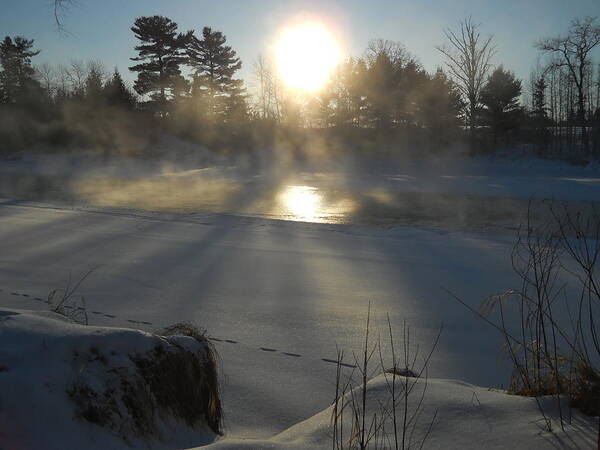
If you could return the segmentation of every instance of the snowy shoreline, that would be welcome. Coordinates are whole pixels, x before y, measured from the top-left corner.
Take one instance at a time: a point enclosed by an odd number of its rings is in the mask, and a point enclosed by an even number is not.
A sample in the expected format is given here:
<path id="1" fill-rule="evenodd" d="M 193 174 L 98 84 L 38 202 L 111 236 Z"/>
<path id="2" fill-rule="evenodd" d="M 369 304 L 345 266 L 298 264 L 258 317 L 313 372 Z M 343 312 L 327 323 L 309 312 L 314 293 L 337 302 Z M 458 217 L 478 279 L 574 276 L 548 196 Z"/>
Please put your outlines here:
<path id="1" fill-rule="evenodd" d="M 133 330 L 78 325 L 55 313 L 0 309 L 0 431 L 0 443 L 5 448 L 88 449 L 103 449 L 152 448 L 157 449 L 196 448 L 233 449 L 241 448 L 302 449 L 330 448 L 332 440 L 331 407 L 267 439 L 218 438 L 207 429 L 193 430 L 162 414 L 160 431 L 154 437 L 122 439 L 105 427 L 90 423 L 76 413 L 77 406 L 69 392 L 71 384 L 85 376 L 98 390 L 115 367 L 132 364 L 126 355 L 145 354 L 156 344 L 156 338 L 149 334 Z M 473 449 L 592 448 L 596 439 L 597 420 L 573 411 L 572 421 L 561 431 L 556 406 L 552 398 L 541 399 L 545 412 L 554 422 L 554 433 L 545 432 L 535 399 L 507 395 L 500 391 L 476 386 L 456 380 L 420 379 L 416 389 L 426 389 L 423 418 L 413 433 L 415 440 L 427 438 L 425 448 Z M 384 376 L 378 376 L 369 381 L 367 390 L 369 414 L 387 400 L 388 393 Z M 431 434 L 427 432 L 434 417 Z"/>

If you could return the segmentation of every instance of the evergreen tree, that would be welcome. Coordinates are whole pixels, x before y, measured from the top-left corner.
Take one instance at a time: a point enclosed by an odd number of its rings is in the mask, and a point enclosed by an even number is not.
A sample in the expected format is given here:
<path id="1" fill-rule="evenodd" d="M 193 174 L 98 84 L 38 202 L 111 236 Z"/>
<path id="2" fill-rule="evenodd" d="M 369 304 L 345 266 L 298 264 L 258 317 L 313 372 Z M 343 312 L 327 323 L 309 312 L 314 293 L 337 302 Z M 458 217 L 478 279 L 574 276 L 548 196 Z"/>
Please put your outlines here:
<path id="1" fill-rule="evenodd" d="M 334 126 L 338 127 L 351 126 L 359 121 L 357 116 L 359 108 L 355 103 L 360 96 L 357 89 L 358 85 L 357 80 L 357 71 L 359 64 L 352 58 L 348 58 L 347 60 L 339 64 L 332 74 L 329 81 L 323 90 L 315 95 L 315 104 L 313 104 L 313 111 L 321 125 L 325 127 Z"/>
<path id="2" fill-rule="evenodd" d="M 40 86 L 34 78 L 35 71 L 31 65 L 31 58 L 41 52 L 32 50 L 34 41 L 18 36 L 12 39 L 7 35 L 4 40 L 0 43 L 0 63 L 2 70 L 0 73 L 0 102 L 10 104 L 17 103 L 33 88 Z"/>
<path id="3" fill-rule="evenodd" d="M 192 35 L 191 31 L 184 34 L 177 32 L 177 24 L 168 18 L 161 16 L 136 18 L 134 25 L 131 29 L 141 44 L 134 48 L 140 56 L 130 59 L 141 62 L 129 69 L 139 74 L 133 87 L 139 95 L 148 95 L 150 99 L 149 103 L 153 111 L 162 117 L 167 115 L 169 102 L 175 95 L 181 84 L 182 79 L 180 65 L 186 61 L 185 48 Z"/>
<path id="4" fill-rule="evenodd" d="M 227 37 L 218 31 L 214 31 L 209 27 L 204 27 L 202 33 L 202 40 L 193 35 L 189 41 L 188 48 L 189 63 L 194 70 L 194 77 L 192 89 L 192 95 L 208 104 L 209 112 L 215 119 L 220 116 L 227 120 L 228 116 L 243 114 L 246 109 L 243 93 L 242 80 L 234 78 L 235 73 L 241 68 L 242 64 L 232 47 L 225 45 Z"/>
<path id="5" fill-rule="evenodd" d="M 533 101 L 533 115 L 535 120 L 539 122 L 546 122 L 548 118 L 546 103 L 545 92 L 547 87 L 545 79 L 542 75 L 534 84 Z"/>
<path id="6" fill-rule="evenodd" d="M 441 68 L 438 68 L 436 72 L 419 92 L 421 96 L 418 101 L 419 108 L 418 112 L 419 124 L 423 125 L 429 132 L 430 137 L 435 148 L 438 149 L 444 144 L 449 141 L 451 136 L 455 134 L 459 128 L 461 122 L 460 115 L 465 105 L 462 99 L 461 94 L 455 83 L 447 76 Z"/>
<path id="7" fill-rule="evenodd" d="M 484 108 L 482 114 L 485 123 L 491 127 L 494 140 L 494 144 L 496 144 L 498 136 L 503 135 L 516 128 L 518 123 L 521 108 L 519 99 L 521 94 L 521 81 L 517 79 L 513 73 L 500 66 L 489 76 L 486 84 L 483 88 L 481 94 L 481 102 Z"/>
<path id="8" fill-rule="evenodd" d="M 121 107 L 128 109 L 133 109 L 135 105 L 135 96 L 125 84 L 118 70 L 116 67 L 113 76 L 105 83 L 103 90 L 104 97 L 109 105 Z"/>
<path id="9" fill-rule="evenodd" d="M 397 86 L 396 71 L 393 63 L 389 56 L 385 53 L 379 53 L 366 73 L 365 83 L 367 116 L 368 120 L 373 127 L 380 129 L 390 128 L 393 122 L 395 107 L 395 98 L 397 91 Z"/>
<path id="10" fill-rule="evenodd" d="M 86 99 L 90 102 L 96 103 L 101 101 L 103 96 L 103 76 L 101 67 L 97 64 L 89 64 L 89 71 L 85 81 L 85 95 Z"/>
<path id="11" fill-rule="evenodd" d="M 366 79 L 367 69 L 366 63 L 363 59 L 359 59 L 354 66 L 351 76 L 349 78 L 349 88 L 350 108 L 352 112 L 352 122 L 357 126 L 365 126 L 367 120 L 365 116 L 366 104 L 365 84 L 364 81 Z"/>
<path id="12" fill-rule="evenodd" d="M 422 92 L 427 89 L 430 80 L 429 76 L 416 60 L 411 59 L 404 65 L 396 68 L 396 80 L 395 100 L 394 121 L 397 125 L 410 126 L 417 125 L 418 121 L 419 112 L 422 107 Z"/>
<path id="13" fill-rule="evenodd" d="M 548 117 L 548 109 L 546 105 L 546 99 L 545 94 L 547 86 L 544 76 L 542 76 L 534 82 L 533 99 L 533 104 L 532 117 L 534 130 L 535 132 L 536 148 L 539 154 L 545 149 L 548 142 L 549 134 L 547 128 L 550 121 Z"/>
<path id="14" fill-rule="evenodd" d="M 382 41 L 381 48 L 376 55 L 369 58 L 371 62 L 364 76 L 367 115 L 372 126 L 378 128 L 415 126 L 419 107 L 418 100 L 428 80 L 428 76 L 417 60 L 413 57 L 397 42 L 392 48 L 384 44 L 388 41 Z"/>

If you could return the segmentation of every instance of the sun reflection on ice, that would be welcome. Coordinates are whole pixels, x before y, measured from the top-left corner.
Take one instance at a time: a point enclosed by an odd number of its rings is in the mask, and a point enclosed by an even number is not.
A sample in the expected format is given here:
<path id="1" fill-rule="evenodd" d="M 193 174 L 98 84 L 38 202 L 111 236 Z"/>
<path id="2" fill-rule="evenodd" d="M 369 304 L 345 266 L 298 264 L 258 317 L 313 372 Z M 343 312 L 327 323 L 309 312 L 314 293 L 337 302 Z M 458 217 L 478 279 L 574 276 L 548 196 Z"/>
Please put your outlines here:
<path id="1" fill-rule="evenodd" d="M 280 195 L 280 201 L 283 207 L 293 220 L 313 222 L 319 221 L 322 213 L 322 197 L 317 188 L 308 186 L 286 186 L 284 191 Z"/>

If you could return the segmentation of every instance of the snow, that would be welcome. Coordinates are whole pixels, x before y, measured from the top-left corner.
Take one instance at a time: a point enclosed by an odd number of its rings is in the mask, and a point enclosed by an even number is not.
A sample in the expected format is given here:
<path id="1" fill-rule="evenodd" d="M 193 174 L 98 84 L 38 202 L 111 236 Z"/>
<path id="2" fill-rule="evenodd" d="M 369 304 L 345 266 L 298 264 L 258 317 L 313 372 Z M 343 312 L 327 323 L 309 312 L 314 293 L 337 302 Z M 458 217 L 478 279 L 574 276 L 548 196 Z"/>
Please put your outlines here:
<path id="1" fill-rule="evenodd" d="M 234 439 L 259 439 L 245 444 L 249 449 L 259 442 L 267 448 L 277 448 L 292 431 L 302 429 L 303 442 L 324 443 L 322 424 L 315 418 L 302 422 L 326 409 L 334 396 L 335 365 L 336 345 L 348 351 L 361 349 L 367 306 L 371 302 L 374 333 L 386 331 L 386 312 L 397 330 L 407 320 L 412 328 L 415 343 L 428 347 L 443 321 L 444 331 L 430 366 L 432 404 L 452 410 L 471 402 L 473 389 L 485 407 L 466 409 L 475 413 L 473 425 L 484 438 L 485 419 L 498 421 L 497 429 L 507 434 L 512 423 L 517 437 L 531 436 L 531 448 L 544 448 L 548 440 L 529 422 L 540 419 L 529 399 L 515 398 L 471 386 L 441 379 L 455 379 L 476 385 L 499 388 L 507 383 L 510 364 L 500 353 L 501 337 L 470 314 L 443 290 L 449 289 L 474 306 L 490 295 L 517 285 L 509 260 L 515 237 L 505 227 L 451 226 L 441 218 L 432 221 L 393 219 L 385 227 L 351 223 L 309 223 L 274 220 L 282 215 L 239 214 L 239 209 L 220 215 L 194 206 L 182 212 L 94 204 L 40 199 L 25 201 L 0 198 L 0 306 L 12 309 L 48 310 L 43 300 L 52 289 L 63 288 L 70 273 L 75 280 L 92 268 L 92 272 L 81 287 L 92 326 L 132 327 L 152 331 L 175 322 L 192 321 L 208 329 L 222 358 L 223 388 L 227 439 L 217 445 L 236 449 Z M 369 191 L 425 193 L 434 197 L 450 193 L 459 198 L 481 197 L 498 206 L 497 198 L 525 201 L 533 194 L 576 202 L 600 198 L 600 172 L 596 166 L 574 167 L 558 162 L 534 160 L 450 160 L 442 158 L 425 163 L 407 162 L 401 167 L 387 168 L 382 175 L 335 171 L 297 173 L 290 179 L 275 180 L 262 174 L 252 175 L 238 168 L 191 166 L 175 161 L 167 166 L 112 162 L 108 172 L 131 177 L 148 176 L 181 180 L 205 175 L 247 184 L 248 179 L 278 184 L 316 185 L 325 191 L 340 189 L 360 193 Z M 37 164 L 38 156 L 24 155 L 21 160 L 1 162 L 0 173 L 49 171 L 59 177 L 66 165 L 59 159 Z M 459 447 L 466 425 L 457 423 L 460 417 L 445 417 L 444 422 L 462 431 L 451 435 Z M 441 426 L 432 435 L 428 445 L 442 445 Z M 103 173 L 103 164 L 94 161 L 88 173 Z M 531 419 L 517 423 L 513 409 Z M 517 216 L 505 219 L 516 226 Z M 444 401 L 442 392 L 455 393 Z M 76 158 L 67 167 L 79 167 Z"/>
<path id="2" fill-rule="evenodd" d="M 130 356 L 145 355 L 158 344 L 159 338 L 148 333 L 131 329 L 98 327 L 77 325 L 60 315 L 50 312 L 32 311 L 13 309 L 0 309 L 0 360 L 2 367 L 0 374 L 0 444 L 2 448 L 45 449 L 97 449 L 146 448 L 149 442 L 155 449 L 194 446 L 214 441 L 215 435 L 207 427 L 203 430 L 191 430 L 182 423 L 162 417 L 156 422 L 163 441 L 157 438 L 147 441 L 128 434 L 126 428 L 122 432 L 129 439 L 129 445 L 113 431 L 85 421 L 77 417 L 75 405 L 67 393 L 76 382 L 84 382 L 95 390 L 102 392 L 103 383 L 109 378 L 109 372 L 116 370 L 131 370 L 133 365 Z M 178 344 L 193 347 L 196 342 L 191 338 L 178 337 Z M 121 419 L 123 424 L 127 425 L 127 418 L 126 414 Z"/>
<path id="3" fill-rule="evenodd" d="M 0 257 L 0 300 L 8 307 L 45 307 L 33 297 L 43 298 L 50 290 L 63 287 L 70 272 L 75 280 L 90 269 L 94 269 L 81 288 L 93 324 L 157 328 L 188 319 L 206 327 L 212 336 L 238 343 L 216 342 L 222 357 L 225 376 L 224 395 L 230 433 L 249 437 L 269 436 L 323 409 L 331 395 L 335 367 L 321 358 L 335 358 L 336 344 L 349 350 L 360 348 L 368 303 L 372 301 L 374 323 L 384 329 L 385 314 L 389 312 L 394 325 L 399 328 L 405 318 L 415 330 L 415 338 L 429 343 L 442 321 L 445 325 L 444 337 L 432 364 L 433 373 L 485 385 L 499 385 L 507 381 L 507 361 L 498 361 L 499 338 L 454 301 L 441 288 L 449 288 L 475 304 L 493 292 L 509 288 L 514 281 L 509 259 L 513 237 L 500 235 L 440 232 L 407 228 L 394 229 L 298 223 L 219 216 L 205 216 L 200 223 L 183 216 L 182 221 L 150 217 L 5 205 L 1 208 L 3 253 Z M 263 406 L 257 412 L 252 406 L 259 398 Z M 474 372 L 468 365 L 477 363 L 481 368 Z M 31 297 L 13 296 L 10 292 L 27 294 Z M 308 398 L 303 393 L 310 389 L 315 394 Z M 286 355 L 282 352 L 301 354 L 301 358 Z M 278 352 L 264 351 L 260 348 L 273 348 Z M 476 332 L 480 340 L 471 339 Z"/>
<path id="4" fill-rule="evenodd" d="M 179 423 L 168 422 L 161 427 L 161 439 L 125 441 L 109 430 L 85 421 L 76 416 L 74 404 L 67 392 L 76 380 L 86 377 L 86 382 L 95 388 L 102 385 L 107 372 L 133 365 L 128 356 L 147 353 L 156 345 L 157 337 L 144 332 L 128 329 L 77 325 L 56 313 L 0 308 L 0 401 L 0 443 L 7 448 L 81 449 L 176 448 L 238 449 L 242 448 L 297 449 L 331 449 L 332 435 L 331 421 L 332 406 L 267 439 L 217 438 L 211 431 L 193 431 Z M 546 415 L 551 418 L 553 432 L 548 432 L 534 399 L 512 396 L 500 391 L 454 380 L 420 378 L 410 394 L 409 411 L 413 412 L 425 388 L 424 408 L 413 432 L 413 442 L 418 446 L 426 437 L 426 448 L 495 449 L 509 448 L 520 449 L 592 448 L 596 438 L 596 419 L 584 416 L 562 404 L 563 414 L 567 418 L 564 430 L 560 426 L 556 400 L 550 397 L 540 399 Z M 369 381 L 367 388 L 367 418 L 390 398 L 388 383 L 382 374 Z M 106 355 L 108 361 L 95 371 L 93 355 Z M 193 339 L 178 337 L 179 345 L 193 345 L 185 340 Z M 393 439 L 391 422 L 386 427 L 389 439 Z M 345 429 L 350 429 L 350 422 L 346 420 Z M 433 420 L 432 432 L 427 432 Z"/>
<path id="5" fill-rule="evenodd" d="M 426 449 L 554 449 L 595 448 L 597 420 L 582 415 L 575 410 L 562 431 L 556 400 L 547 397 L 539 400 L 552 421 L 552 432 L 547 432 L 535 399 L 508 395 L 503 392 L 473 385 L 461 381 L 442 379 L 428 379 L 423 412 L 414 430 L 412 448 L 419 448 L 422 440 Z M 333 406 L 329 408 L 267 440 L 237 440 L 225 439 L 202 448 L 223 450 L 248 448 L 281 449 L 328 449 L 332 447 L 331 419 Z M 367 383 L 367 424 L 371 413 L 379 411 L 379 405 L 387 402 L 390 396 L 384 376 L 380 375 Z M 426 380 L 421 379 L 412 393 L 413 397 L 409 402 L 409 415 L 413 412 Z M 393 442 L 392 423 L 387 421 L 388 438 Z M 398 416 L 400 424 L 403 416 L 399 409 Z M 429 435 L 428 430 L 433 420 L 433 426 Z M 349 420 L 345 426 L 347 431 L 350 427 Z M 569 412 L 563 403 L 564 412 Z"/>

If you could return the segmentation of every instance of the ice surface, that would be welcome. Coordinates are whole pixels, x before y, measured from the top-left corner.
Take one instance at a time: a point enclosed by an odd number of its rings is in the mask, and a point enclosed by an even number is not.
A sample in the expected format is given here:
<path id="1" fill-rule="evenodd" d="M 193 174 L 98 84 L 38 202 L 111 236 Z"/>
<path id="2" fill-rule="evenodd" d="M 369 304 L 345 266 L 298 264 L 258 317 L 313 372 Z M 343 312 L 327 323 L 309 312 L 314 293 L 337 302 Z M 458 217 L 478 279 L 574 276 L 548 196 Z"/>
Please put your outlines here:
<path id="1" fill-rule="evenodd" d="M 443 289 L 450 289 L 471 305 L 477 305 L 489 295 L 516 286 L 510 256 L 515 236 L 503 228 L 483 228 L 478 232 L 438 225 L 430 227 L 303 223 L 192 211 L 187 214 L 105 206 L 16 201 L 8 197 L 0 203 L 0 306 L 48 310 L 43 300 L 50 290 L 63 287 L 71 273 L 73 280 L 94 269 L 79 291 L 84 296 L 91 324 L 153 329 L 181 321 L 194 321 L 208 329 L 222 357 L 227 431 L 229 437 L 266 439 L 327 408 L 334 395 L 335 365 L 323 359 L 335 359 L 337 345 L 349 352 L 361 348 L 367 307 L 371 301 L 373 328 L 384 334 L 387 312 L 396 330 L 407 320 L 412 327 L 414 342 L 428 346 L 443 321 L 442 339 L 432 359 L 430 377 L 456 379 L 479 385 L 497 387 L 507 383 L 509 364 L 499 351 L 502 340 L 452 299 Z M 389 190 L 442 193 L 527 200 L 532 194 L 576 201 L 600 199 L 600 186 L 596 167 L 574 168 L 558 162 L 527 161 L 464 161 L 451 168 L 443 160 L 388 173 L 385 184 Z M 344 175 L 344 184 L 358 193 L 373 185 L 376 174 L 351 179 Z M 302 174 L 305 185 L 334 175 Z M 182 168 L 168 174 L 159 169 L 161 176 L 179 176 Z"/>

